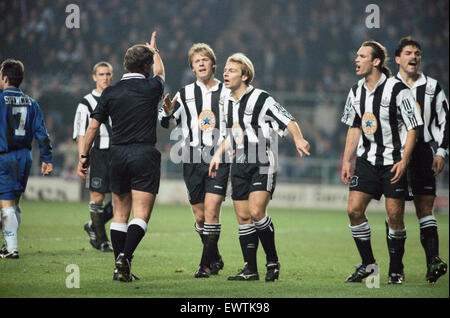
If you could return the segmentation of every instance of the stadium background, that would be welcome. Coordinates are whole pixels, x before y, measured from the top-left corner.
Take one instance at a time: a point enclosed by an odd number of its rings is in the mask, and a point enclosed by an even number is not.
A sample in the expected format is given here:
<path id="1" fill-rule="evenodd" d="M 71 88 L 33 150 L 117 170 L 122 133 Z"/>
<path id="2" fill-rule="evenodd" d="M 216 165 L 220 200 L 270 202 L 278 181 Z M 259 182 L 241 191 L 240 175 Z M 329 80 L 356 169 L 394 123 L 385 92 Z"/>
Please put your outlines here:
<path id="1" fill-rule="evenodd" d="M 411 34 L 422 43 L 423 58 L 422 71 L 438 80 L 449 95 L 449 32 L 448 1 L 375 1 L 380 8 L 381 28 L 368 29 L 365 24 L 367 5 L 374 1 L 259 0 L 255 1 L 221 0 L 201 0 L 177 1 L 160 0 L 114 1 L 19 0 L 0 2 L 0 55 L 2 60 L 8 57 L 21 59 L 25 63 L 26 77 L 21 89 L 38 101 L 45 114 L 47 126 L 54 147 L 55 159 L 54 175 L 67 180 L 76 180 L 77 147 L 72 139 L 73 119 L 77 104 L 81 97 L 92 90 L 91 67 L 100 60 L 110 61 L 114 67 L 114 82 L 119 80 L 124 72 L 122 61 L 125 50 L 133 44 L 148 41 L 152 30 L 158 30 L 158 44 L 166 69 L 166 91 L 173 95 L 182 86 L 194 80 L 187 62 L 187 51 L 194 42 L 207 42 L 214 48 L 218 61 L 216 76 L 220 80 L 226 56 L 238 51 L 246 53 L 255 64 L 256 74 L 255 86 L 270 91 L 298 120 L 305 136 L 312 143 L 312 157 L 299 161 L 291 140 L 279 142 L 280 163 L 279 183 L 293 182 L 324 185 L 340 184 L 340 161 L 345 141 L 346 127 L 339 122 L 347 93 L 355 81 L 353 58 L 362 41 L 373 38 L 386 46 L 391 57 L 389 65 L 395 74 L 397 69 L 393 58 L 395 46 L 401 37 Z M 181 179 L 181 165 L 172 163 L 168 155 L 170 147 L 169 132 L 159 128 L 157 146 L 163 153 L 162 175 L 164 179 Z M 67 5 L 73 3 L 79 5 L 81 16 L 79 29 L 68 29 L 65 24 Z M 439 179 L 439 188 L 448 189 L 449 164 Z M 39 175 L 39 161 L 34 160 L 33 175 Z M 33 157 L 38 158 L 37 146 Z"/>

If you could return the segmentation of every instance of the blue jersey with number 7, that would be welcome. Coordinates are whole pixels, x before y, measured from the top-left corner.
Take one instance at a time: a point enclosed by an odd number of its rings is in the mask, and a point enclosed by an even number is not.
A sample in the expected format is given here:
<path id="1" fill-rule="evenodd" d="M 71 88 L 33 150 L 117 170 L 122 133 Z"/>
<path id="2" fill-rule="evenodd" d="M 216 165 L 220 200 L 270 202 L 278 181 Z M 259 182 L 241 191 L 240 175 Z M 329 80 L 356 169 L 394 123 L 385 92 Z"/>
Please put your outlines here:
<path id="1" fill-rule="evenodd" d="M 32 149 L 33 138 L 37 139 L 40 150 L 40 156 L 42 161 L 48 163 L 52 162 L 52 148 L 46 128 L 42 111 L 37 102 L 25 94 L 19 88 L 6 88 L 0 95 L 0 153 L 7 153 L 11 151 L 23 149 Z"/>

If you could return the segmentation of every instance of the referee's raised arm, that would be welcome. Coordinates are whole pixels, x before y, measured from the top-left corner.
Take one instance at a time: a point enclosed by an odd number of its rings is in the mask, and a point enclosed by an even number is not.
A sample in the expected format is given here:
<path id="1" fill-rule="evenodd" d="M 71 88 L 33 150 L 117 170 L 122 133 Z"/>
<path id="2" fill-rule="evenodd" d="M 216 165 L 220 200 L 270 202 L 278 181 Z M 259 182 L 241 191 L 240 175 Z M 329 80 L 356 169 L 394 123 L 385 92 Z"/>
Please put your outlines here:
<path id="1" fill-rule="evenodd" d="M 159 54 L 159 50 L 157 49 L 156 40 L 156 32 L 155 30 L 152 34 L 150 43 L 146 43 L 145 45 L 152 51 L 153 55 L 154 62 L 153 65 L 153 72 L 154 76 L 160 76 L 165 82 L 165 74 L 164 65 L 162 60 Z"/>

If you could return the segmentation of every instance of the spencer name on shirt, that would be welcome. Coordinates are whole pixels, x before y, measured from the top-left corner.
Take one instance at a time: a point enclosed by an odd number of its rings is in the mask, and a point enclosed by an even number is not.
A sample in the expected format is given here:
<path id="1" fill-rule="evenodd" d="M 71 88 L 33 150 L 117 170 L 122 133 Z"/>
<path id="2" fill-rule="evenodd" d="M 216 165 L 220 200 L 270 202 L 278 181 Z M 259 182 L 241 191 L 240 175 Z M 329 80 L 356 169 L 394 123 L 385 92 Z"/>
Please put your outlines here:
<path id="1" fill-rule="evenodd" d="M 8 104 L 17 105 L 31 105 L 31 99 L 25 96 L 4 96 L 4 98 L 5 104 L 10 105 Z"/>

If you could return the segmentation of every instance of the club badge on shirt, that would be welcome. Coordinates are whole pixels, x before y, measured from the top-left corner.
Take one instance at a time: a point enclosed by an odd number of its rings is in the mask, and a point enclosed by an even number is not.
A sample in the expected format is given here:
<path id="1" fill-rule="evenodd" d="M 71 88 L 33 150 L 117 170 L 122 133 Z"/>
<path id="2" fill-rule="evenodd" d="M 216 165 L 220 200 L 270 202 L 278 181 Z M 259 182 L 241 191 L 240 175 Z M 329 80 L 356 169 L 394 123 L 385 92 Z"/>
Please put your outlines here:
<path id="1" fill-rule="evenodd" d="M 199 125 L 200 130 L 204 132 L 209 133 L 213 131 L 215 127 L 216 123 L 216 119 L 214 113 L 210 110 L 203 110 L 200 114 L 198 119 Z"/>
<path id="2" fill-rule="evenodd" d="M 235 122 L 232 127 L 232 134 L 236 144 L 241 145 L 243 142 L 244 136 L 243 131 L 239 123 L 237 122 Z"/>
<path id="3" fill-rule="evenodd" d="M 370 112 L 367 112 L 363 114 L 361 126 L 363 131 L 366 135 L 372 135 L 376 132 L 377 128 L 377 120 L 374 114 Z"/>

